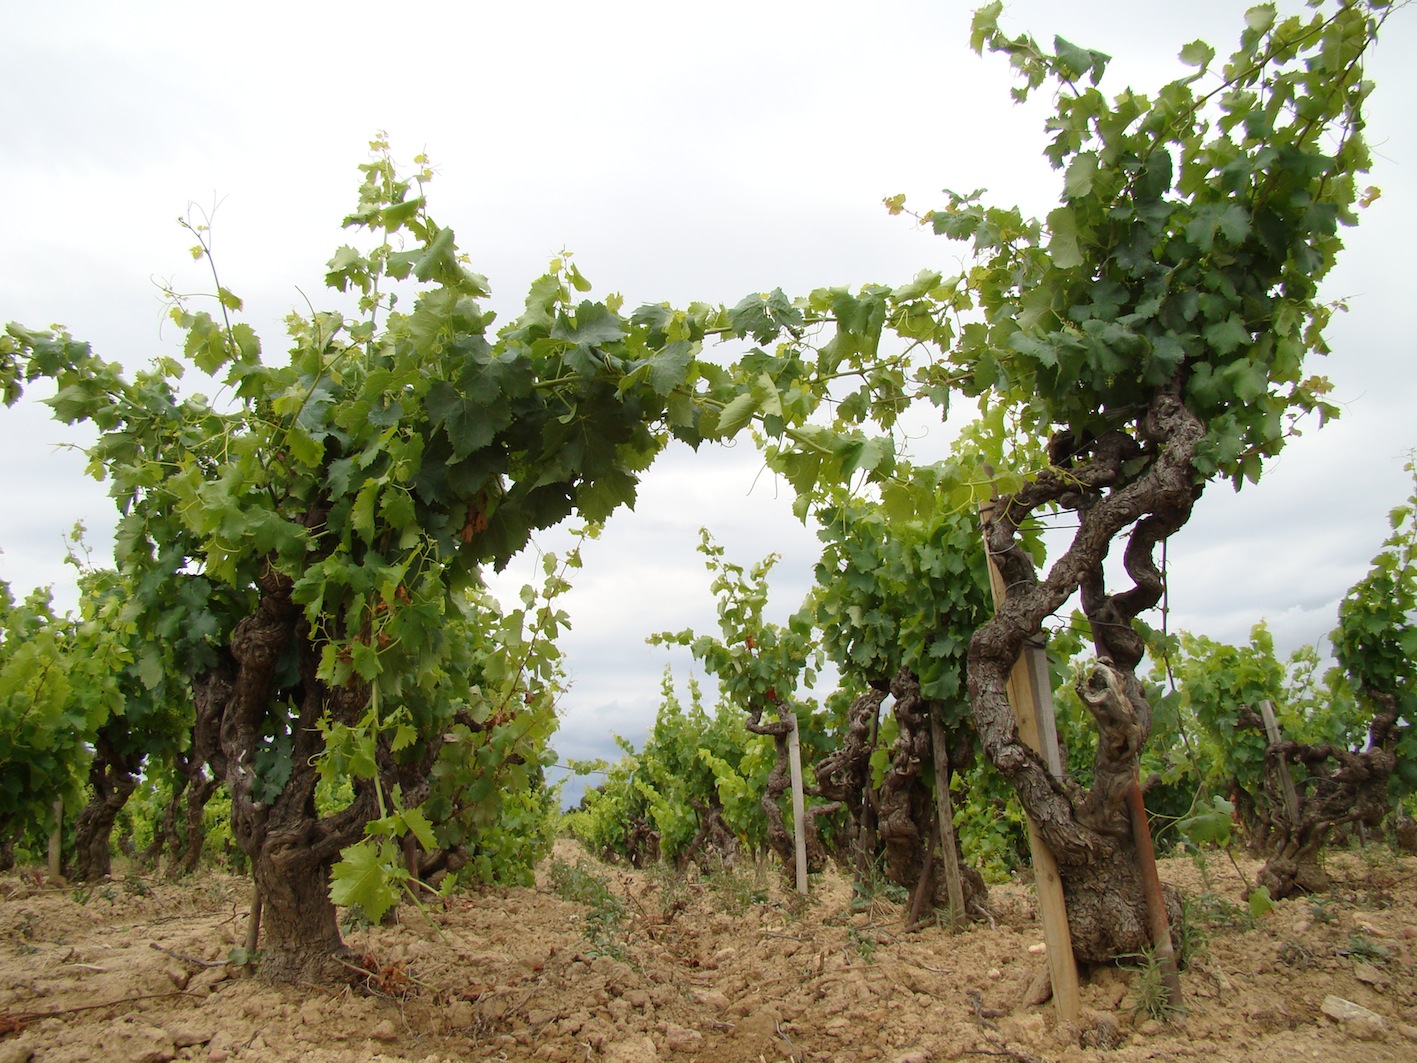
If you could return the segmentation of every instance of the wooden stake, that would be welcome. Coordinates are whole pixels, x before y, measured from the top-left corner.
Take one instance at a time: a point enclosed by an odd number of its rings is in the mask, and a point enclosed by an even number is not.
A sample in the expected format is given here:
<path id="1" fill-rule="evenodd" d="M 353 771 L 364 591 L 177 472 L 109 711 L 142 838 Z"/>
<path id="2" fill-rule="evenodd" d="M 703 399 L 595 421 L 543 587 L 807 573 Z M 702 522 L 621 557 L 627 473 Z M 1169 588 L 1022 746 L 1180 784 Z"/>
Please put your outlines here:
<path id="1" fill-rule="evenodd" d="M 1147 819 L 1142 790 L 1138 779 L 1134 779 L 1128 798 L 1133 837 L 1144 888 L 1150 935 L 1172 1009 L 1179 1013 L 1182 1006 L 1182 992 L 1170 928 L 1155 857 L 1154 846 Z"/>
<path id="2" fill-rule="evenodd" d="M 1279 780 L 1291 827 L 1296 830 L 1299 825 L 1301 811 L 1298 796 L 1283 753 L 1279 753 L 1278 758 Z M 1271 701 L 1265 699 L 1258 702 L 1269 742 L 1273 746 L 1277 746 L 1283 739 Z"/>
<path id="3" fill-rule="evenodd" d="M 905 929 L 912 932 L 921 926 L 921 915 L 925 907 L 926 892 L 930 888 L 935 852 L 933 844 L 927 839 L 922 869 L 912 896 L 912 901 L 905 919 Z"/>
<path id="4" fill-rule="evenodd" d="M 1077 968 L 1071 941 L 1062 883 L 1055 858 L 1043 839 L 1032 816 L 1026 816 L 1029 843 L 1055 1006 L 1062 1022 L 1076 1022 L 1080 1015 L 1081 1005 Z M 1047 679 L 1046 653 L 1040 647 L 1026 646 L 1015 664 L 1008 683 L 1008 697 L 1013 709 L 1020 740 L 1040 755 L 1052 774 L 1062 774 L 1057 744 L 1050 683 Z M 988 550 L 986 537 L 987 567 L 996 608 L 1006 599 L 1006 589 L 1002 576 Z M 1042 656 L 1041 668 L 1029 658 L 1034 653 Z M 1046 732 L 1054 736 L 1045 744 L 1042 736 Z"/>
<path id="5" fill-rule="evenodd" d="M 785 709 L 784 714 L 789 725 L 788 738 L 789 765 L 791 782 L 794 831 L 797 893 L 804 895 L 808 893 L 806 845 L 806 834 L 807 830 L 800 743 L 800 739 L 795 712 Z"/>
<path id="6" fill-rule="evenodd" d="M 874 858 L 875 838 L 874 828 L 875 818 L 875 800 L 872 793 L 871 776 L 868 772 L 862 792 L 855 870 L 854 893 L 859 896 L 865 892 L 868 873 Z M 880 707 L 878 703 L 873 714 L 868 757 L 874 754 L 879 734 L 879 722 Z"/>
<path id="7" fill-rule="evenodd" d="M 932 745 L 935 764 L 936 818 L 941 841 L 942 859 L 953 925 L 956 930 L 962 929 L 967 921 L 958 854 L 954 834 L 952 804 L 949 787 L 948 750 L 943 729 L 932 704 L 930 715 Z"/>

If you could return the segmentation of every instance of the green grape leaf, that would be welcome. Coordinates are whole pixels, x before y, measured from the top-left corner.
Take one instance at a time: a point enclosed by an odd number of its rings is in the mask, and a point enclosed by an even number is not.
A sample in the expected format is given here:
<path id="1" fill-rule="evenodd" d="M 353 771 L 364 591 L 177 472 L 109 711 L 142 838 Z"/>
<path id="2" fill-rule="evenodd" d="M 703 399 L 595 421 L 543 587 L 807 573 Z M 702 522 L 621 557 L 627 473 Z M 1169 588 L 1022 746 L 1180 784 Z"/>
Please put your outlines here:
<path id="1" fill-rule="evenodd" d="M 340 860 L 331 868 L 330 898 L 335 905 L 343 907 L 360 905 L 371 922 L 377 923 L 399 899 L 399 893 L 394 884 L 396 879 L 397 856 L 387 839 L 366 839 L 343 849 Z"/>

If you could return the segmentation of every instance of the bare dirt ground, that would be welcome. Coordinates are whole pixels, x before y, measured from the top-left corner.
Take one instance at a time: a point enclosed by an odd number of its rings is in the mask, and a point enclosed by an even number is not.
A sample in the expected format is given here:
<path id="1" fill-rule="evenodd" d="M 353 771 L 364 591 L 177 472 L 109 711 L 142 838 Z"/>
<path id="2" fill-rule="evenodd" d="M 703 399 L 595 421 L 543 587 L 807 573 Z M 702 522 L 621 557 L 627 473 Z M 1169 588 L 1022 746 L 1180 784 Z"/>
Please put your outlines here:
<path id="1" fill-rule="evenodd" d="M 1059 1025 L 1052 1005 L 1022 1003 L 1045 963 L 1028 884 L 992 887 L 995 926 L 903 932 L 901 904 L 881 898 L 856 911 L 847 879 L 829 871 L 802 906 L 769 875 L 746 872 L 692 881 L 595 863 L 563 841 L 534 888 L 488 891 L 456 898 L 427 917 L 407 906 L 389 926 L 346 926 L 346 940 L 374 972 L 350 987 L 270 986 L 223 962 L 244 936 L 249 893 L 244 880 L 214 873 L 175 885 L 133 875 L 83 890 L 49 884 L 32 872 L 0 877 L 0 1062 L 225 1060 L 398 1061 L 510 1060 L 737 1063 L 978 1060 L 1052 1061 L 1241 1060 L 1269 1063 L 1417 1061 L 1417 861 L 1378 848 L 1331 857 L 1332 893 L 1282 902 L 1256 922 L 1248 917 L 1240 878 L 1222 855 L 1210 857 L 1208 883 L 1192 860 L 1163 861 L 1162 877 L 1189 893 L 1205 939 L 1182 976 L 1186 1012 L 1177 1023 L 1157 1021 L 1139 1007 L 1152 979 L 1139 970 L 1105 969 L 1085 978 L 1081 1024 Z M 624 908 L 618 921 L 607 906 L 563 899 L 568 868 L 580 882 L 607 883 Z M 1343 1019 L 1329 997 L 1342 998 L 1371 1012 Z M 560 860 L 560 893 L 551 886 L 553 861 Z"/>

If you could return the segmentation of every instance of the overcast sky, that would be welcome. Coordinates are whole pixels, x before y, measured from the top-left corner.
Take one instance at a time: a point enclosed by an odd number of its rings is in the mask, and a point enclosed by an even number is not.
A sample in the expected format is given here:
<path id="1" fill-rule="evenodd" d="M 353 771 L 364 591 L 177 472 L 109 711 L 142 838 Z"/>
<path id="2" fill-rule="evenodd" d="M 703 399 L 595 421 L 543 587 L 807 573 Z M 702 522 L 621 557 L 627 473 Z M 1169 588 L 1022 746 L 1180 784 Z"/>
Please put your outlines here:
<path id="1" fill-rule="evenodd" d="M 1043 214 L 1056 202 L 1061 182 L 1042 159 L 1041 109 L 1011 105 L 1006 63 L 968 50 L 969 2 L 725 0 L 709 5 L 622 1 L 515 3 L 133 3 L 0 1 L 0 188 L 8 205 L 0 264 L 0 318 L 37 326 L 61 321 L 104 356 L 137 367 L 181 343 L 164 316 L 158 283 L 207 291 L 176 218 L 194 207 L 214 213 L 216 263 L 273 357 L 281 353 L 285 314 L 330 302 L 319 285 L 373 133 L 386 130 L 398 158 L 426 151 L 440 173 L 430 190 L 433 212 L 490 279 L 504 320 L 552 255 L 567 247 L 600 293 L 618 289 L 628 302 L 730 301 L 777 286 L 795 295 L 826 284 L 901 283 L 926 266 L 949 270 L 957 249 L 884 212 L 881 197 L 903 191 L 920 210 L 940 202 L 939 189 L 988 188 L 990 199 Z M 1293 443 L 1256 488 L 1212 486 L 1169 551 L 1171 624 L 1236 642 L 1266 618 L 1284 649 L 1320 638 L 1386 533 L 1385 513 L 1410 491 L 1402 462 L 1417 440 L 1410 297 L 1417 159 L 1417 10 L 1397 13 L 1370 65 L 1369 135 L 1383 197 L 1367 212 L 1326 292 L 1351 302 L 1329 332 L 1335 355 L 1319 366 L 1334 379 L 1344 419 Z M 609 755 L 612 730 L 638 743 L 654 713 L 667 652 L 643 644 L 654 630 L 717 630 L 696 534 L 706 524 L 742 565 L 778 551 L 773 616 L 790 614 L 810 584 L 817 540 L 790 515 L 791 498 L 744 443 L 733 449 L 670 452 L 648 475 L 635 512 L 616 515 L 601 541 L 590 544 L 568 606 L 576 628 L 565 642 L 572 679 L 557 747 L 566 756 Z M 0 414 L 0 574 L 18 594 L 51 583 L 61 607 L 74 601 L 62 536 L 82 519 L 97 562 L 109 559 L 112 507 L 64 442 L 83 441 L 29 401 Z M 1103 89 L 1148 91 L 1183 72 L 1175 53 L 1198 36 L 1227 54 L 1241 29 L 1244 1 L 1018 0 L 1006 8 L 1005 26 L 1049 41 L 1055 33 L 1115 56 Z M 496 586 L 515 587 L 539 571 L 529 557 Z"/>

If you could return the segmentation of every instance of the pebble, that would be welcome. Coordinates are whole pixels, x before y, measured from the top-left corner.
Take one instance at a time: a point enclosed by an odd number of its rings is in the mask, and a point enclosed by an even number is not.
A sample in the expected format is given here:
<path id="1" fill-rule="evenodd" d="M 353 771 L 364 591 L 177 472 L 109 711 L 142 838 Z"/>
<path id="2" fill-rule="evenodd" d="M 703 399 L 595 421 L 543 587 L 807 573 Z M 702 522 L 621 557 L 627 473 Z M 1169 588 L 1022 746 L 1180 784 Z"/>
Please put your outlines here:
<path id="1" fill-rule="evenodd" d="M 1376 967 L 1371 964 L 1360 962 L 1354 964 L 1354 970 L 1355 978 L 1360 982 L 1377 987 L 1389 985 L 1389 979 Z"/>
<path id="2" fill-rule="evenodd" d="M 213 1039 L 213 1034 L 208 1031 L 177 1026 L 172 1028 L 170 1032 L 175 1048 L 180 1049 L 210 1043 Z"/>
<path id="3" fill-rule="evenodd" d="M 173 964 L 164 968 L 164 974 L 173 984 L 177 989 L 182 990 L 186 989 L 191 977 L 184 967 Z"/>
<path id="4" fill-rule="evenodd" d="M 1382 1016 L 1351 1001 L 1332 995 L 1325 997 L 1321 1005 L 1321 1012 L 1339 1024 L 1345 1033 L 1358 1040 L 1375 1040 L 1383 1037 L 1387 1028 L 1387 1022 Z"/>
<path id="5" fill-rule="evenodd" d="M 718 990 L 702 989 L 695 988 L 688 992 L 689 999 L 694 1003 L 709 1007 L 717 1011 L 724 1012 L 728 1010 L 731 1002 L 726 994 Z"/>

